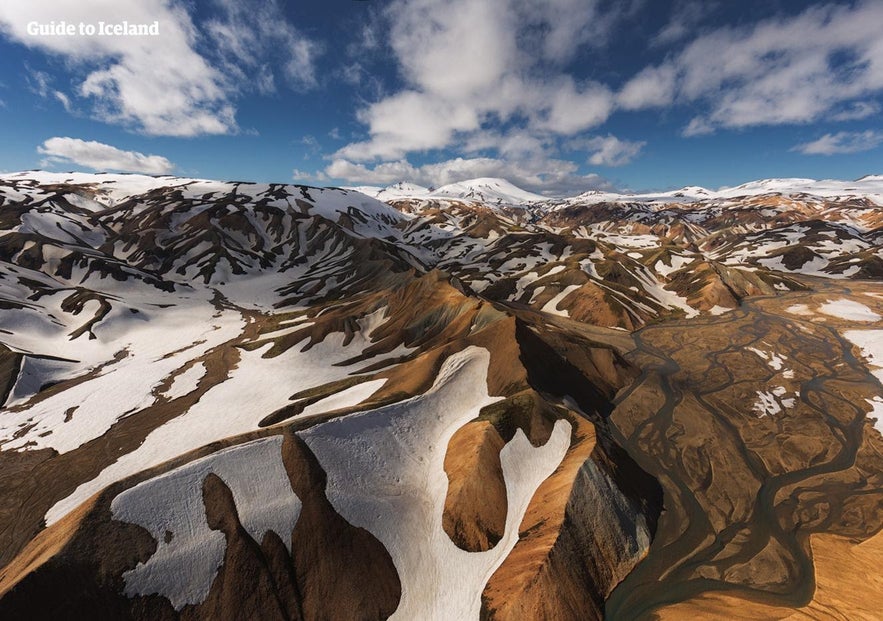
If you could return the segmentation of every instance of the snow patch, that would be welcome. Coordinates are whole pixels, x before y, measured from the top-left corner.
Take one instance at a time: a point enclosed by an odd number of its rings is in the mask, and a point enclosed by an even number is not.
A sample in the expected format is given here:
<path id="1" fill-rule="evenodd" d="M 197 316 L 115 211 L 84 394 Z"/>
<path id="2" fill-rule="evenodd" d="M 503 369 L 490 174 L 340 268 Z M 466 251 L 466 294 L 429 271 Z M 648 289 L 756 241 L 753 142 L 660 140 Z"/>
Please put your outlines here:
<path id="1" fill-rule="evenodd" d="M 259 545 L 268 531 L 276 532 L 291 551 L 291 534 L 301 511 L 301 502 L 293 491 L 281 458 L 282 436 L 274 436 L 222 450 L 138 484 L 116 496 L 111 503 L 112 519 L 139 525 L 148 530 L 157 542 L 156 552 L 145 562 L 124 573 L 125 594 L 129 596 L 159 594 L 167 598 L 177 611 L 189 604 L 199 604 L 205 600 L 224 558 L 226 539 L 222 532 L 210 529 L 206 519 L 202 490 L 203 481 L 211 472 L 220 477 L 231 490 L 240 520 L 245 529 Z"/>
<path id="2" fill-rule="evenodd" d="M 792 305 L 785 309 L 788 313 L 801 316 L 813 316 L 814 313 L 810 310 L 809 306 L 805 304 L 796 304 Z"/>
<path id="3" fill-rule="evenodd" d="M 176 376 L 171 385 L 166 391 L 161 394 L 170 400 L 185 396 L 197 389 L 199 382 L 206 374 L 206 368 L 202 362 L 198 362 L 182 373 Z"/>
<path id="4" fill-rule="evenodd" d="M 874 428 L 883 435 L 883 397 L 879 396 L 864 400 L 871 406 L 871 411 L 866 415 L 870 418 L 875 418 Z"/>
<path id="5" fill-rule="evenodd" d="M 786 357 L 774 352 L 767 352 L 754 347 L 747 347 L 746 349 L 756 354 L 765 362 L 766 362 L 771 369 L 778 371 L 783 368 Z"/>
<path id="6" fill-rule="evenodd" d="M 843 333 L 844 337 L 860 348 L 862 355 L 866 360 L 870 368 L 873 375 L 883 384 L 883 330 L 850 330 Z"/>
<path id="7" fill-rule="evenodd" d="M 839 299 L 826 302 L 819 307 L 819 311 L 825 314 L 836 318 L 861 322 L 875 322 L 880 320 L 881 316 L 873 311 L 869 308 L 861 303 L 846 299 Z"/>
<path id="8" fill-rule="evenodd" d="M 541 310 L 544 312 L 566 317 L 569 317 L 569 310 L 559 310 L 558 305 L 569 295 L 580 288 L 582 285 L 569 285 L 545 304 Z"/>
<path id="9" fill-rule="evenodd" d="M 795 397 L 784 398 L 787 393 L 787 389 L 782 386 L 778 386 L 769 391 L 756 391 L 757 399 L 753 405 L 752 410 L 756 412 L 759 418 L 769 415 L 774 415 L 783 411 L 783 408 L 793 408 L 797 402 Z"/>

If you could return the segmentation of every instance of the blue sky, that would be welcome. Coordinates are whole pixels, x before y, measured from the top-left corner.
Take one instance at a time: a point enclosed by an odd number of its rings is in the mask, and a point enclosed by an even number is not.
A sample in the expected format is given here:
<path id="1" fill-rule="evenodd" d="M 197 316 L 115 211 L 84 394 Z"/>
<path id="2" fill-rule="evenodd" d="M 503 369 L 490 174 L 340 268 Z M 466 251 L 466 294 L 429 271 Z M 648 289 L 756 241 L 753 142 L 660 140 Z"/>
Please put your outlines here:
<path id="1" fill-rule="evenodd" d="M 0 170 L 118 170 L 215 178 L 336 185 L 386 185 L 402 179 L 434 186 L 480 176 L 502 176 L 525 188 L 550 194 L 573 194 L 595 187 L 662 189 L 694 184 L 716 188 L 765 177 L 854 178 L 883 171 L 883 2 L 630 0 L 337 0 L 292 2 L 245 0 L 6 0 L 0 4 Z M 35 35 L 35 25 L 121 23 L 159 25 L 159 36 Z"/>

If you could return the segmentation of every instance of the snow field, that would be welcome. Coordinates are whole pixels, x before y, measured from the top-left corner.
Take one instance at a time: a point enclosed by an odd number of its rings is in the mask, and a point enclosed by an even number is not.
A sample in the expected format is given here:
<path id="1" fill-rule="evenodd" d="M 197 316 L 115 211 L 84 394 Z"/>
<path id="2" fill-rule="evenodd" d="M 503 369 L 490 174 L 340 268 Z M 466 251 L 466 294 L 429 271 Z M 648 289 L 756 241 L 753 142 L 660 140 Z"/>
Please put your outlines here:
<path id="1" fill-rule="evenodd" d="M 291 551 L 291 534 L 301 510 L 301 502 L 292 490 L 281 457 L 282 436 L 274 436 L 225 449 L 138 484 L 116 496 L 111 503 L 112 519 L 139 525 L 148 530 L 157 542 L 156 552 L 146 561 L 123 574 L 126 596 L 158 594 L 168 598 L 177 611 L 189 604 L 199 604 L 205 600 L 224 557 L 227 539 L 222 532 L 210 529 L 206 520 L 202 491 L 203 481 L 211 473 L 219 476 L 232 492 L 240 523 L 259 545 L 267 531 L 275 531 Z"/>
<path id="2" fill-rule="evenodd" d="M 863 304 L 847 299 L 839 299 L 824 303 L 819 307 L 819 311 L 833 317 L 852 321 L 867 322 L 873 322 L 881 320 L 881 316 Z"/>
<path id="3" fill-rule="evenodd" d="M 143 314 L 133 315 L 126 309 L 115 309 L 93 329 L 98 339 L 90 341 L 84 336 L 74 342 L 69 340 L 65 330 L 57 330 L 50 338 L 42 337 L 41 351 L 57 351 L 59 356 L 80 360 L 84 358 L 94 361 L 92 367 L 111 362 L 115 355 L 126 354 L 122 359 L 103 368 L 96 377 L 57 393 L 17 412 L 6 412 L 0 421 L 0 443 L 4 450 L 26 448 L 52 448 L 61 453 L 68 452 L 104 434 L 118 420 L 152 405 L 156 399 L 151 390 L 164 379 L 186 363 L 239 334 L 244 324 L 239 313 L 226 312 L 220 317 L 213 317 L 215 310 L 211 305 L 202 303 L 154 310 L 147 321 Z M 34 334 L 22 329 L 9 339 L 11 343 L 34 340 Z M 65 411 L 77 406 L 76 422 L 64 423 Z M 16 439 L 15 433 L 27 426 L 29 430 Z M 188 343 L 194 344 L 185 350 L 174 353 Z M 3 322 L 4 327 L 15 329 L 8 320 Z"/>
<path id="4" fill-rule="evenodd" d="M 333 365 L 355 355 L 364 348 L 366 341 L 358 334 L 347 348 L 342 346 L 344 333 L 334 333 L 306 352 L 302 352 L 303 342 L 272 358 L 264 358 L 272 343 L 251 351 L 241 350 L 239 363 L 227 379 L 211 387 L 194 406 L 151 432 L 137 449 L 120 457 L 93 479 L 82 484 L 69 496 L 56 503 L 46 514 L 47 524 L 54 523 L 94 493 L 114 482 L 212 442 L 255 430 L 262 418 L 288 404 L 293 393 L 345 378 L 352 369 Z M 329 398 L 326 403 L 335 409 L 355 405 L 379 387 L 377 381 Z M 316 404 L 310 410 L 310 414 L 329 409 Z"/>
<path id="5" fill-rule="evenodd" d="M 842 333 L 845 338 L 860 348 L 861 354 L 866 360 L 872 374 L 883 384 L 883 330 L 849 330 Z M 874 427 L 883 434 L 883 395 L 877 395 L 872 399 L 866 400 L 871 407 L 868 417 L 875 417 L 876 421 Z"/>
<path id="6" fill-rule="evenodd" d="M 373 533 L 389 551 L 402 581 L 402 599 L 393 619 L 478 619 L 481 593 L 492 572 L 502 563 L 518 539 L 518 527 L 531 497 L 539 486 L 558 466 L 570 444 L 570 424 L 559 419 L 549 441 L 542 448 L 534 448 L 520 431 L 500 452 L 509 505 L 504 538 L 489 552 L 467 553 L 453 544 L 441 526 L 448 481 L 443 464 L 449 440 L 461 426 L 478 415 L 479 409 L 498 400 L 487 395 L 486 379 L 490 356 L 485 349 L 470 347 L 446 359 L 432 388 L 426 393 L 400 403 L 323 423 L 300 433 L 328 475 L 327 495 L 334 508 L 348 521 Z"/>

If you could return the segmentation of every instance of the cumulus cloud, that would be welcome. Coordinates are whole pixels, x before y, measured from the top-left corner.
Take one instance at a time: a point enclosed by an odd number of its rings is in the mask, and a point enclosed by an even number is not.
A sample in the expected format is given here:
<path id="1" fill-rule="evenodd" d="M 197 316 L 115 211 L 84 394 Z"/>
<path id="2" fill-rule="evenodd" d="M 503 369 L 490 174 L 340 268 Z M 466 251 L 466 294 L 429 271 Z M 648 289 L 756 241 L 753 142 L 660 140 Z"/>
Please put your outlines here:
<path id="1" fill-rule="evenodd" d="M 78 67 L 99 67 L 87 73 L 76 94 L 94 101 L 94 115 L 105 121 L 134 125 L 146 133 L 184 136 L 205 133 L 225 133 L 234 128 L 233 109 L 226 99 L 222 75 L 194 50 L 196 31 L 186 11 L 163 0 L 123 0 L 119 2 L 100 0 L 72 3 L 60 3 L 49 0 L 35 0 L 31 2 L 0 2 L 0 20 L 7 35 L 23 44 L 65 57 Z M 27 24 L 32 21 L 43 23 L 62 20 L 72 23 L 117 22 L 125 19 L 133 23 L 161 22 L 159 37 L 33 36 L 27 34 Z"/>
<path id="2" fill-rule="evenodd" d="M 413 152 L 421 152 L 470 142 L 474 136 L 500 124 L 508 124 L 511 132 L 539 136 L 547 134 L 569 136 L 604 123 L 614 108 L 614 96 L 607 86 L 591 81 L 578 81 L 564 71 L 564 66 L 583 46 L 600 45 L 610 33 L 610 26 L 622 13 L 622 6 L 602 8 L 600 0 L 553 0 L 541 3 L 524 0 L 394 0 L 385 14 L 389 24 L 389 43 L 407 86 L 362 108 L 357 117 L 368 129 L 369 139 L 347 145 L 337 153 L 338 158 L 355 161 L 397 160 Z"/>
<path id="3" fill-rule="evenodd" d="M 883 31 L 879 26 L 883 21 L 883 2 L 859 2 L 854 4 L 814 6 L 796 16 L 768 19 L 751 26 L 721 28 L 695 38 L 680 52 L 662 64 L 646 68 L 624 85 L 616 98 L 624 108 L 641 109 L 693 102 L 705 104 L 708 110 L 691 123 L 684 134 L 697 135 L 722 127 L 735 128 L 768 124 L 797 124 L 827 118 L 869 115 L 871 109 L 858 103 L 883 89 Z"/>
<path id="4" fill-rule="evenodd" d="M 852 132 L 846 131 L 826 134 L 816 140 L 795 146 L 792 150 L 811 155 L 830 155 L 856 153 L 874 149 L 883 143 L 883 132 L 870 130 L 859 132 Z"/>
<path id="5" fill-rule="evenodd" d="M 46 166 L 75 164 L 99 171 L 113 171 L 136 172 L 151 174 L 168 174 L 174 170 L 175 165 L 164 157 L 156 155 L 147 155 L 134 151 L 125 151 L 110 145 L 95 141 L 88 141 L 67 137 L 52 137 L 36 149 L 41 154 L 46 156 L 41 165 Z"/>
<path id="6" fill-rule="evenodd" d="M 64 58 L 79 77 L 77 88 L 65 97 L 73 95 L 90 102 L 92 116 L 103 121 L 128 126 L 150 135 L 187 136 L 230 133 L 237 130 L 234 101 L 238 93 L 253 83 L 259 91 L 272 89 L 272 76 L 259 58 L 272 45 L 277 60 L 286 59 L 283 65 L 289 78 L 309 83 L 312 79 L 312 46 L 286 25 L 275 4 L 246 3 L 239 8 L 226 0 L 221 4 L 228 7 L 227 19 L 209 23 L 209 37 L 226 33 L 225 47 L 218 49 L 216 60 L 197 51 L 202 34 L 180 0 L 85 0 L 78 2 L 58 2 L 54 0 L 31 0 L 27 2 L 0 2 L 0 31 L 15 42 Z M 124 20 L 133 23 L 159 23 L 160 35 L 139 37 L 101 36 L 32 36 L 26 31 L 29 22 L 116 23 Z M 244 75 L 251 76 L 254 82 L 242 80 Z"/>
<path id="7" fill-rule="evenodd" d="M 409 90 L 384 99 L 360 113 L 359 118 L 370 126 L 373 139 L 369 141 L 353 143 L 339 150 L 340 157 L 358 160 L 369 160 L 374 158 L 393 159 L 412 151 L 420 151 L 445 146 L 451 142 L 455 132 L 478 129 L 479 121 L 476 109 L 464 103 L 436 97 L 427 93 Z"/>
<path id="8" fill-rule="evenodd" d="M 623 108 L 629 110 L 666 106 L 674 102 L 677 80 L 677 69 L 671 64 L 655 67 L 647 67 L 626 83 L 617 95 L 617 103 Z"/>
<path id="9" fill-rule="evenodd" d="M 548 108 L 543 111 L 542 120 L 534 124 L 538 129 L 547 129 L 554 133 L 564 135 L 572 135 L 584 130 L 601 124 L 608 118 L 613 108 L 613 95 L 606 86 L 592 82 L 579 86 L 568 78 L 562 78 L 548 95 Z"/>
<path id="10" fill-rule="evenodd" d="M 314 173 L 296 168 L 292 169 L 292 178 L 296 183 L 307 184 L 327 181 L 328 177 L 322 172 Z"/>
<path id="11" fill-rule="evenodd" d="M 593 137 L 586 141 L 586 147 L 594 152 L 590 157 L 588 162 L 594 165 L 613 167 L 622 166 L 632 161 L 640 152 L 646 143 L 642 141 L 632 141 L 622 140 L 612 135 Z"/>

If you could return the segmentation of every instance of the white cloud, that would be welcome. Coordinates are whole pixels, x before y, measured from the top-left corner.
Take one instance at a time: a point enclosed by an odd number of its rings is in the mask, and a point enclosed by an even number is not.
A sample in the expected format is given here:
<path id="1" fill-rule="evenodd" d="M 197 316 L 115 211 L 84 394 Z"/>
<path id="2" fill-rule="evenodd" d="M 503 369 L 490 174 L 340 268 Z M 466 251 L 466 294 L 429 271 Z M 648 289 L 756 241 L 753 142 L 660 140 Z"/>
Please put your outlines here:
<path id="1" fill-rule="evenodd" d="M 447 145 L 451 142 L 456 131 L 478 130 L 479 120 L 475 109 L 464 103 L 445 99 L 426 93 L 414 91 L 404 91 L 380 101 L 360 113 L 360 119 L 371 127 L 372 140 L 347 145 L 338 152 L 341 157 L 358 160 L 369 160 L 373 158 L 394 159 L 412 151 L 420 151 Z"/>
<path id="2" fill-rule="evenodd" d="M 99 171 L 114 171 L 137 172 L 149 174 L 168 174 L 174 170 L 175 165 L 165 158 L 157 155 L 147 155 L 134 151 L 124 151 L 110 145 L 94 141 L 88 141 L 67 137 L 54 137 L 47 140 L 37 148 L 38 152 L 46 157 L 40 165 L 45 166 L 75 164 Z"/>
<path id="3" fill-rule="evenodd" d="M 614 136 L 608 135 L 604 137 L 596 137 L 586 141 L 586 147 L 594 152 L 589 159 L 589 163 L 600 166 L 616 167 L 625 165 L 632 161 L 640 152 L 646 143 L 642 141 L 633 141 L 621 140 Z"/>
<path id="4" fill-rule="evenodd" d="M 708 135 L 714 133 L 715 129 L 713 125 L 706 119 L 700 116 L 692 118 L 686 127 L 682 130 L 682 135 L 686 137 L 690 137 Z"/>
<path id="5" fill-rule="evenodd" d="M 516 42 L 512 32 L 513 16 L 505 0 L 399 0 L 390 7 L 391 23 L 390 42 L 408 80 L 424 91 L 443 98 L 461 98 L 473 95 L 499 80 L 508 69 L 516 51 Z"/>
<path id="6" fill-rule="evenodd" d="M 817 140 L 795 146 L 792 150 L 811 155 L 827 155 L 857 153 L 874 149 L 883 143 L 883 132 L 870 130 L 859 132 L 851 132 L 845 131 L 832 134 L 830 133 L 824 135 Z"/>
<path id="7" fill-rule="evenodd" d="M 687 45 L 680 53 L 663 63 L 640 72 L 621 89 L 617 99 L 623 107 L 637 109 L 666 106 L 672 103 L 704 102 L 709 110 L 692 122 L 684 134 L 694 135 L 722 127 L 734 128 L 768 124 L 795 124 L 852 114 L 872 114 L 859 103 L 883 89 L 883 3 L 867 1 L 853 4 L 814 6 L 796 16 L 768 19 L 749 27 L 725 27 L 700 36 Z"/>
<path id="8" fill-rule="evenodd" d="M 53 95 L 62 105 L 67 112 L 72 112 L 72 105 L 70 99 L 67 95 L 60 91 L 54 91 Z"/>
<path id="9" fill-rule="evenodd" d="M 651 107 L 665 106 L 673 102 L 675 95 L 677 72 L 673 65 L 663 65 L 658 67 L 647 67 L 626 83 L 617 96 L 617 102 L 624 109 L 633 110 Z"/>
<path id="10" fill-rule="evenodd" d="M 51 0 L 34 0 L 27 2 L 0 2 L 0 22 L 10 37 L 23 44 L 65 57 L 78 67 L 101 67 L 89 73 L 78 89 L 80 96 L 94 99 L 94 115 L 106 121 L 132 125 L 149 134 L 186 136 L 204 133 L 225 133 L 235 128 L 233 109 L 227 102 L 222 75 L 194 50 L 196 31 L 187 13 L 181 8 L 163 0 L 92 0 L 74 3 L 61 3 Z M 120 21 L 125 19 L 132 23 L 160 22 L 160 35 L 156 37 L 32 36 L 27 33 L 27 24 L 32 21 L 43 23 L 63 20 L 74 24 Z"/>
<path id="11" fill-rule="evenodd" d="M 328 177 L 322 172 L 313 173 L 295 168 L 292 171 L 292 179 L 297 183 L 308 184 L 327 181 Z"/>
<path id="12" fill-rule="evenodd" d="M 264 91 L 274 88 L 261 54 L 270 46 L 289 79 L 304 82 L 312 81 L 312 46 L 287 26 L 275 6 L 250 2 L 231 16 L 230 22 L 212 22 L 218 28 L 228 25 L 225 47 L 217 49 L 218 66 L 196 50 L 202 36 L 180 0 L 82 0 L 78 2 L 60 2 L 56 0 L 0 1 L 0 31 L 15 42 L 64 58 L 75 75 L 80 74 L 79 86 L 71 93 L 63 93 L 69 100 L 72 95 L 91 101 L 92 116 L 106 122 L 126 125 L 149 135 L 188 136 L 236 132 L 234 98 L 252 82 L 243 83 L 243 76 L 253 76 L 255 88 Z M 133 23 L 159 23 L 160 36 L 31 36 L 27 31 L 28 22 L 117 23 L 124 20 Z M 261 38 L 252 40 L 254 26 Z"/>
<path id="13" fill-rule="evenodd" d="M 687 38 L 694 33 L 702 21 L 717 8 L 718 2 L 692 0 L 682 0 L 675 3 L 669 22 L 663 27 L 651 41 L 652 46 L 668 45 Z"/>
<path id="14" fill-rule="evenodd" d="M 545 113 L 545 118 L 535 125 L 542 129 L 547 129 L 555 133 L 565 135 L 573 135 L 581 131 L 601 124 L 608 118 L 613 108 L 613 95 L 607 87 L 596 83 L 589 83 L 579 88 L 570 78 L 564 78 L 552 87 L 547 99 L 549 106 Z"/>
<path id="15" fill-rule="evenodd" d="M 504 123 L 512 133 L 528 134 L 538 139 L 550 134 L 570 136 L 603 123 L 613 110 L 613 95 L 606 86 L 593 82 L 577 83 L 563 68 L 582 47 L 601 44 L 624 9 L 619 5 L 602 10 L 600 0 L 552 0 L 540 3 L 527 0 L 394 0 L 385 14 L 390 25 L 389 43 L 406 81 L 406 87 L 361 109 L 357 118 L 368 127 L 369 138 L 343 147 L 335 156 L 352 161 L 397 160 L 412 152 L 419 152 L 472 142 L 475 136 Z"/>
<path id="16" fill-rule="evenodd" d="M 72 112 L 72 106 L 69 97 L 62 92 L 53 88 L 51 84 L 52 80 L 48 73 L 31 69 L 26 64 L 27 74 L 26 79 L 30 90 L 35 94 L 45 99 L 54 99 L 60 102 L 67 112 Z"/>
<path id="17" fill-rule="evenodd" d="M 879 113 L 881 109 L 880 105 L 876 102 L 872 101 L 857 101 L 849 104 L 830 118 L 835 121 L 851 121 L 864 119 Z"/>
<path id="18" fill-rule="evenodd" d="M 331 178 L 343 180 L 350 183 L 388 184 L 399 180 L 412 180 L 417 183 L 419 173 L 418 169 L 405 160 L 401 160 L 393 162 L 386 162 L 369 168 L 363 164 L 357 163 L 342 159 L 334 159 L 323 172 Z"/>
<path id="19" fill-rule="evenodd" d="M 204 27 L 221 58 L 221 63 L 226 74 L 234 77 L 241 83 L 248 83 L 251 76 L 257 76 L 256 85 L 261 93 L 273 92 L 275 88 L 273 66 L 278 66 L 286 79 L 296 87 L 312 87 L 316 85 L 315 60 L 320 48 L 285 19 L 282 9 L 276 0 L 266 0 L 261 2 L 237 0 L 214 0 L 222 10 L 223 16 L 207 21 Z"/>

